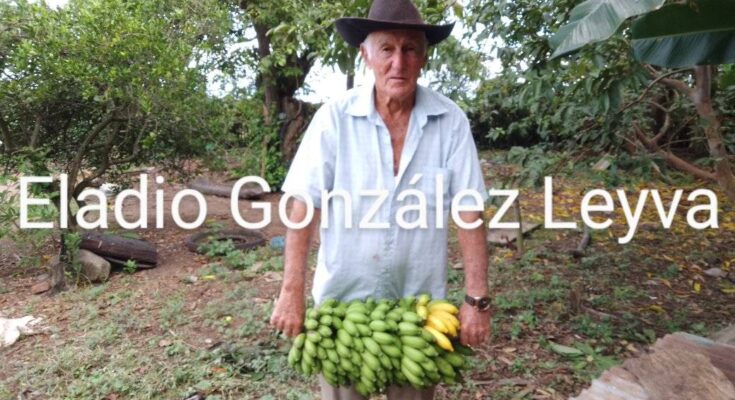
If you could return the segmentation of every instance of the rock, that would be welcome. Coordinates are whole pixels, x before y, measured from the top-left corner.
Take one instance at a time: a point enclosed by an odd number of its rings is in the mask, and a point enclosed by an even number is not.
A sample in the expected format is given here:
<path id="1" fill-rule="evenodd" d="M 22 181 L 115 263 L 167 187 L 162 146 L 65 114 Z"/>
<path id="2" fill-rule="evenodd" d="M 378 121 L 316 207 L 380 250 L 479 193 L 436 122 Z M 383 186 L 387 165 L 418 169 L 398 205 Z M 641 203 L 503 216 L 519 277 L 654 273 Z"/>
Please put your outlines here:
<path id="1" fill-rule="evenodd" d="M 270 283 L 271 282 L 275 282 L 282 281 L 283 279 L 283 275 L 281 272 L 275 271 L 268 271 L 270 272 L 266 272 L 263 276 L 265 281 Z"/>
<path id="2" fill-rule="evenodd" d="M 48 281 L 50 278 L 49 274 L 44 273 L 36 277 L 35 276 L 35 281 L 38 282 Z"/>
<path id="3" fill-rule="evenodd" d="M 456 262 L 452 267 L 452 269 L 457 270 L 462 270 L 463 268 L 463 263 L 461 262 Z"/>
<path id="4" fill-rule="evenodd" d="M 107 280 L 110 274 L 111 266 L 109 262 L 103 258 L 87 250 L 81 249 L 78 254 L 78 260 L 82 267 L 83 274 L 92 282 L 103 282 Z"/>
<path id="5" fill-rule="evenodd" d="M 592 168 L 592 169 L 598 171 L 602 171 L 606 170 L 610 167 L 611 163 L 611 161 L 606 157 L 602 157 Z"/>
<path id="6" fill-rule="evenodd" d="M 735 346 L 735 324 L 734 324 L 714 334 L 712 338 L 715 342 L 724 343 L 730 345 Z"/>
<path id="7" fill-rule="evenodd" d="M 31 287 L 31 290 L 32 294 L 40 294 L 50 290 L 51 286 L 50 281 L 47 280 L 42 282 L 35 284 Z"/>
<path id="8" fill-rule="evenodd" d="M 727 273 L 719 268 L 711 268 L 705 271 L 704 270 L 704 274 L 711 277 L 720 278 L 725 278 L 727 275 Z"/>

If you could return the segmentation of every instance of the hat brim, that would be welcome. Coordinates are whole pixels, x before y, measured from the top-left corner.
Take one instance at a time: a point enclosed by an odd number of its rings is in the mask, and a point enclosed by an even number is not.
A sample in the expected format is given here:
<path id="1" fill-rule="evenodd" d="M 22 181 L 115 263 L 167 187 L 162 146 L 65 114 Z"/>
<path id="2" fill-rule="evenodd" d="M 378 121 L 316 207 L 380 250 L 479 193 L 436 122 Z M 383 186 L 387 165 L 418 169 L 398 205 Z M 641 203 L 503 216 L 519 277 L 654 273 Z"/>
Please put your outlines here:
<path id="1" fill-rule="evenodd" d="M 399 30 L 399 29 L 423 31 L 427 37 L 428 45 L 434 45 L 446 39 L 451 33 L 454 23 L 443 25 L 415 24 L 411 24 L 392 22 L 361 18 L 353 18 L 340 18 L 335 21 L 335 25 L 337 30 L 347 43 L 355 47 L 359 47 L 360 45 L 370 33 L 383 30 Z"/>

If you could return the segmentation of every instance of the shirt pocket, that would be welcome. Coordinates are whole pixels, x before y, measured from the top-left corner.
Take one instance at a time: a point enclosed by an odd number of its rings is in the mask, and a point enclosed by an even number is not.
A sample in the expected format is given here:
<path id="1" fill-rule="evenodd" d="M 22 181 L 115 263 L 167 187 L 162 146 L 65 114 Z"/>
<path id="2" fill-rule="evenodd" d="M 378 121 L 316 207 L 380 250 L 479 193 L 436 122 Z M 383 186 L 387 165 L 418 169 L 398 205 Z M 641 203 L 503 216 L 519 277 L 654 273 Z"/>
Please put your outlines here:
<path id="1" fill-rule="evenodd" d="M 422 174 L 421 180 L 417 186 L 426 196 L 426 202 L 428 210 L 432 212 L 436 211 L 437 207 L 440 206 L 438 200 L 442 202 L 444 213 L 448 209 L 451 201 L 449 191 L 451 183 L 451 170 L 447 168 L 426 167 L 421 169 L 420 173 Z M 436 191 L 440 191 L 439 195 Z"/>

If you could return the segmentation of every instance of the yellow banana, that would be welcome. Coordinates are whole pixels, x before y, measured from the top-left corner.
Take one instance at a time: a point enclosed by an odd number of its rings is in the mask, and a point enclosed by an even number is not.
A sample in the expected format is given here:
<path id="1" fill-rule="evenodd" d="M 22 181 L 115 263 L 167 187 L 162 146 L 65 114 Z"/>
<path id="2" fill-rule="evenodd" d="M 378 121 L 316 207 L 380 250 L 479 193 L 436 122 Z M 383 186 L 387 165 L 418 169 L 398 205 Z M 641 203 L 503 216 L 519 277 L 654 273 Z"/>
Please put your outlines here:
<path id="1" fill-rule="evenodd" d="M 432 314 L 430 314 L 427 319 L 426 327 L 427 326 L 428 326 L 432 327 L 438 331 L 444 333 L 448 333 L 449 329 L 443 321 L 438 317 Z"/>
<path id="2" fill-rule="evenodd" d="M 447 335 L 453 338 L 456 337 L 457 337 L 458 332 L 457 329 L 451 322 L 443 321 L 445 324 L 448 330 Z"/>
<path id="3" fill-rule="evenodd" d="M 437 310 L 442 310 L 451 314 L 455 315 L 459 313 L 459 309 L 451 303 L 444 301 L 437 301 L 429 304 L 429 310 L 431 314 Z"/>
<path id="4" fill-rule="evenodd" d="M 453 347 L 450 340 L 442 333 L 438 331 L 434 328 L 430 326 L 426 326 L 425 329 L 433 335 L 438 345 L 443 349 L 452 352 L 454 351 Z"/>
<path id="5" fill-rule="evenodd" d="M 426 320 L 429 314 L 428 308 L 427 307 L 423 305 L 419 305 L 416 309 L 416 313 L 422 320 Z"/>
<path id="6" fill-rule="evenodd" d="M 459 329 L 460 324 L 459 320 L 453 315 L 444 311 L 440 310 L 435 310 L 429 315 L 437 316 L 441 321 L 448 325 L 452 325 L 455 329 Z"/>

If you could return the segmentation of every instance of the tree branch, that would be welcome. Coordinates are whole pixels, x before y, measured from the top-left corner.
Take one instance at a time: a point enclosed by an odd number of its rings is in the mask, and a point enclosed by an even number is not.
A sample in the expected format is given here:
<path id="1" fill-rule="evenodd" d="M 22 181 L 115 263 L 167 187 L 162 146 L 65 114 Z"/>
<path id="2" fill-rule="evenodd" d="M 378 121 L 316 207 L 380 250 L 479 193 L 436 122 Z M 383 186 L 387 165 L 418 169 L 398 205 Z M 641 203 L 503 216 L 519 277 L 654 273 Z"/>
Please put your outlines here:
<path id="1" fill-rule="evenodd" d="M 82 161 L 90 145 L 99 135 L 114 119 L 115 115 L 115 111 L 110 111 L 93 129 L 88 132 L 84 140 L 78 149 L 77 154 L 69 168 L 69 182 L 76 182 L 77 176 L 81 167 Z"/>
<path id="2" fill-rule="evenodd" d="M 627 104 L 618 111 L 618 113 L 621 113 L 632 106 L 643 100 L 643 99 L 652 88 L 653 87 L 662 80 L 672 75 L 686 71 L 689 68 L 685 68 L 671 71 L 662 75 L 658 76 L 656 70 L 650 67 L 647 69 L 649 73 L 653 79 L 647 86 L 637 99 L 634 100 Z"/>
<path id="3" fill-rule="evenodd" d="M 659 131 L 651 140 L 654 143 L 658 145 L 661 139 L 665 136 L 669 129 L 671 125 L 671 119 L 670 114 L 671 110 L 664 107 L 660 104 L 654 101 L 650 100 L 648 102 L 663 111 L 665 114 L 664 124 Z"/>
<path id="4" fill-rule="evenodd" d="M 148 125 L 148 121 L 145 121 L 142 128 L 139 131 L 134 142 L 131 154 L 127 157 L 122 159 L 115 160 L 110 162 L 110 165 L 118 165 L 132 162 L 137 158 L 140 152 L 140 143 Z"/>
<path id="5" fill-rule="evenodd" d="M 72 196 L 75 200 L 82 191 L 91 185 L 93 181 L 103 175 L 108 170 L 110 162 L 109 161 L 109 156 L 116 139 L 121 129 L 119 125 L 112 134 L 110 134 L 107 140 L 104 144 L 104 155 L 102 163 L 96 168 L 94 173 L 88 177 L 85 177 L 84 179 L 74 186 Z"/>
<path id="6" fill-rule="evenodd" d="M 662 150 L 657 144 L 647 137 L 643 131 L 634 122 L 633 126 L 635 135 L 648 150 L 652 153 L 658 154 L 663 157 L 666 162 L 672 167 L 691 174 L 695 176 L 703 179 L 716 181 L 716 177 L 714 173 L 700 168 L 682 159 L 671 152 Z"/>
<path id="7" fill-rule="evenodd" d="M 693 89 L 684 82 L 674 79 L 664 78 L 659 81 L 659 83 L 670 88 L 674 89 L 687 96 L 692 96 Z"/>

